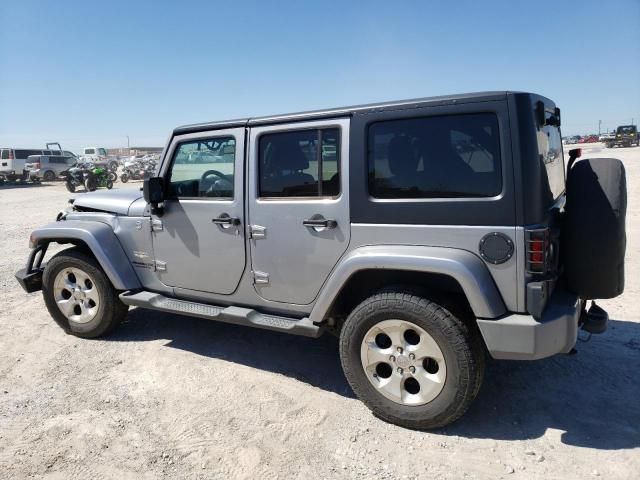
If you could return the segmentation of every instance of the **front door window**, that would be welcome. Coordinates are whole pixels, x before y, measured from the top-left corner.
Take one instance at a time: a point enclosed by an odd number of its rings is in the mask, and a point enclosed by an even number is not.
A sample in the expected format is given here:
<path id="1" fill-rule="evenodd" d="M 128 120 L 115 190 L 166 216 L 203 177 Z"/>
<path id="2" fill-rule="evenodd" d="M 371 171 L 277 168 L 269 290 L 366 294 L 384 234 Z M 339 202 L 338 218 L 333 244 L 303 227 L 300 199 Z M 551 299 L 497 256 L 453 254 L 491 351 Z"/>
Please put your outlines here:
<path id="1" fill-rule="evenodd" d="M 234 195 L 234 179 L 235 139 L 231 137 L 223 137 L 221 138 L 195 140 L 181 143 L 176 151 L 170 173 L 168 193 L 170 198 L 205 198 L 232 199 Z"/>

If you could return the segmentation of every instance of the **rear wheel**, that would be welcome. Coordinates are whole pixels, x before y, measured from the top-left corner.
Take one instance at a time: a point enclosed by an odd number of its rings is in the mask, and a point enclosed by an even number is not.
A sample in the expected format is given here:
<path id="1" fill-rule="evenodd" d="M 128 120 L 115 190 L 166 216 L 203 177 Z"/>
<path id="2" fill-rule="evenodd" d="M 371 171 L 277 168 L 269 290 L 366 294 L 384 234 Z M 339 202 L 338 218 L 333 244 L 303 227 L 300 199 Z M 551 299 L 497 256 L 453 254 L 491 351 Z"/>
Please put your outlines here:
<path id="1" fill-rule="evenodd" d="M 56 178 L 55 172 L 51 171 L 45 171 L 43 177 L 44 181 L 51 182 L 49 181 L 54 181 Z"/>
<path id="2" fill-rule="evenodd" d="M 95 179 L 96 178 L 90 177 L 85 180 L 85 189 L 88 191 L 95 191 L 97 187 L 97 183 Z"/>
<path id="3" fill-rule="evenodd" d="M 106 188 L 108 189 L 112 189 L 113 185 L 113 181 L 109 178 L 106 182 Z"/>
<path id="4" fill-rule="evenodd" d="M 436 428 L 449 424 L 462 416 L 479 391 L 484 373 L 484 351 L 479 333 L 441 306 L 425 298 L 401 290 L 376 294 L 363 302 L 347 317 L 340 336 L 340 356 L 345 375 L 357 396 L 380 418 L 395 424 L 411 428 Z"/>
<path id="5" fill-rule="evenodd" d="M 129 179 L 129 176 L 125 173 L 124 173 L 120 176 L 120 180 L 124 183 L 127 183 Z"/>
<path id="6" fill-rule="evenodd" d="M 68 191 L 72 193 L 75 193 L 76 187 L 75 189 L 75 184 L 69 181 L 65 182 L 65 184 Z"/>
<path id="7" fill-rule="evenodd" d="M 59 253 L 48 262 L 43 275 L 43 296 L 47 307 L 52 317 L 67 333 L 86 338 L 94 338 L 108 333 L 114 329 L 126 315 L 128 307 L 121 302 L 116 291 L 94 258 L 77 249 L 73 248 Z"/>

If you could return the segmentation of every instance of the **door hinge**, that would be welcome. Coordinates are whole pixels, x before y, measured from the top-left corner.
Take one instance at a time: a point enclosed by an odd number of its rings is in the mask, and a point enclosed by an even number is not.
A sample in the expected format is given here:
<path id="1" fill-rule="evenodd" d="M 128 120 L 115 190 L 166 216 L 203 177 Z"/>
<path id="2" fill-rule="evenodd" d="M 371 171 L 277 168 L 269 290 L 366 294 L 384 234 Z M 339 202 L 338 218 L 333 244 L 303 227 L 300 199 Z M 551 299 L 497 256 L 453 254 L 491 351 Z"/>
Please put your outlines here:
<path id="1" fill-rule="evenodd" d="M 157 219 L 152 219 L 151 226 L 151 230 L 154 231 L 163 231 L 163 224 L 161 220 Z"/>
<path id="2" fill-rule="evenodd" d="M 252 239 L 262 239 L 266 238 L 266 227 L 258 225 L 250 225 L 249 228 L 249 237 Z"/>
<path id="3" fill-rule="evenodd" d="M 257 271 L 253 271 L 254 283 L 255 284 L 268 284 L 269 282 L 269 274 L 265 272 Z"/>
<path id="4" fill-rule="evenodd" d="M 158 271 L 166 271 L 166 262 L 164 261 L 155 260 L 155 270 Z"/>

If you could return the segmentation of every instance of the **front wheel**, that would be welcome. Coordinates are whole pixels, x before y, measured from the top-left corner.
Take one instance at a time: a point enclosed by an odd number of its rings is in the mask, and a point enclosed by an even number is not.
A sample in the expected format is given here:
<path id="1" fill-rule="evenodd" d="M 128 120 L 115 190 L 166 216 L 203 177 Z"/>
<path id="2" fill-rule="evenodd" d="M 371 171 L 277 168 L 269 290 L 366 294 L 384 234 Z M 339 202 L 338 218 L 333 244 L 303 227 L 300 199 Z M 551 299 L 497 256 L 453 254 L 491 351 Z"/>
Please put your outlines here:
<path id="1" fill-rule="evenodd" d="M 69 192 L 74 193 L 76 192 L 75 184 L 70 181 L 66 181 L 68 182 L 65 182 L 66 187 Z"/>
<path id="2" fill-rule="evenodd" d="M 95 338 L 106 334 L 113 330 L 126 315 L 128 307 L 121 302 L 111 283 L 93 257 L 76 248 L 61 251 L 47 263 L 43 276 L 43 296 L 48 310 L 55 321 L 68 333 L 85 338 Z"/>
<path id="3" fill-rule="evenodd" d="M 129 176 L 125 173 L 123 173 L 120 177 L 121 182 L 126 183 L 128 182 L 129 178 Z"/>
<path id="4" fill-rule="evenodd" d="M 113 185 L 113 181 L 110 179 L 109 178 L 106 182 L 106 188 L 108 189 L 112 189 Z"/>
<path id="5" fill-rule="evenodd" d="M 454 421 L 463 415 L 479 391 L 484 373 L 485 359 L 479 332 L 441 306 L 425 298 L 401 291 L 389 291 L 372 296 L 357 306 L 344 323 L 340 336 L 340 356 L 345 375 L 354 392 L 379 418 L 404 427 L 424 429 L 441 427 Z"/>

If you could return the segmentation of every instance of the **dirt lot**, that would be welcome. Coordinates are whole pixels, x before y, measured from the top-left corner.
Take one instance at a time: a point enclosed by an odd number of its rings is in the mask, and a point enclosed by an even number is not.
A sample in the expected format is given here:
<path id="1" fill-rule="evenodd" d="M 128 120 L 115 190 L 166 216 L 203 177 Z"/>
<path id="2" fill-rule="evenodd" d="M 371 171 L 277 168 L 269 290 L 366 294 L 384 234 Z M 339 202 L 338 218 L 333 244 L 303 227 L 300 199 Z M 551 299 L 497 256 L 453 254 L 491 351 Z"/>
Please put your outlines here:
<path id="1" fill-rule="evenodd" d="M 61 184 L 24 187 L 0 187 L 0 284 L 2 291 L 0 314 L 0 478 L 217 478 L 523 478 L 636 478 L 640 469 L 640 233 L 640 148 L 601 152 L 598 144 L 586 148 L 595 156 L 616 156 L 626 162 L 629 187 L 627 287 L 623 297 L 603 303 L 613 319 L 606 334 L 578 344 L 579 354 L 530 363 L 492 362 L 483 389 L 467 415 L 449 428 L 432 432 L 416 432 L 389 425 L 373 417 L 351 392 L 340 370 L 336 340 L 328 335 L 314 340 L 141 310 L 131 310 L 126 324 L 108 339 L 89 341 L 65 335 L 50 319 L 39 294 L 26 295 L 12 277 L 26 260 L 28 235 L 33 228 L 52 220 L 70 196 Z"/>

